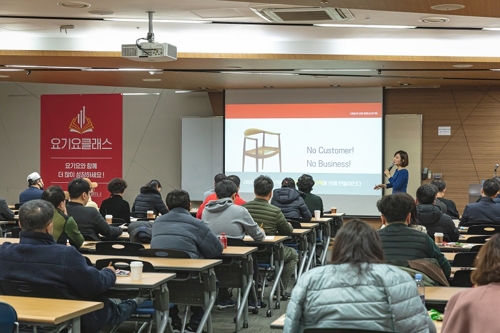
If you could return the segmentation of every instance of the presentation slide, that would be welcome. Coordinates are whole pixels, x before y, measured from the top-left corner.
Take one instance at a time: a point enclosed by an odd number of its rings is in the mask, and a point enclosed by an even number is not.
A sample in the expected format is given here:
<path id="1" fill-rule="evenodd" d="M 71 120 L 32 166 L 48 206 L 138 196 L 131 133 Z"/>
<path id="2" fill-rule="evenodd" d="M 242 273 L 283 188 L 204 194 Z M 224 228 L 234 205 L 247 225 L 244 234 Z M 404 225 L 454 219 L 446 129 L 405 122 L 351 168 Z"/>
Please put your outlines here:
<path id="1" fill-rule="evenodd" d="M 226 175 L 237 174 L 242 180 L 240 194 L 245 200 L 253 199 L 253 180 L 260 175 L 266 175 L 272 178 L 276 188 L 280 187 L 283 178 L 290 177 L 296 180 L 304 173 L 313 176 L 315 183 L 312 193 L 319 195 L 323 198 L 325 210 L 336 207 L 338 212 L 343 212 L 349 215 L 368 216 L 380 216 L 375 204 L 381 198 L 381 192 L 373 189 L 374 185 L 382 182 L 382 90 L 378 88 L 360 88 L 356 89 L 314 89 L 262 91 L 258 90 L 227 91 L 225 110 L 225 151 L 224 168 Z"/>

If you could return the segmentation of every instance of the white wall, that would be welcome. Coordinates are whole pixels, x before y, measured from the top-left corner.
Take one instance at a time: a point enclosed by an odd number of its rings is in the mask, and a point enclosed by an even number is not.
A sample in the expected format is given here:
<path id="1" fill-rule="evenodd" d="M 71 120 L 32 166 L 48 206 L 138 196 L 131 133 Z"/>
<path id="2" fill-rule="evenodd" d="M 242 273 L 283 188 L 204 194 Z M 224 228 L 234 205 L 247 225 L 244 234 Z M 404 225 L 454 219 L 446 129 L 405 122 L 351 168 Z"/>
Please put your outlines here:
<path id="1" fill-rule="evenodd" d="M 0 197 L 4 197 L 10 205 L 17 203 L 19 193 L 27 187 L 26 177 L 30 173 L 40 169 L 40 94 L 79 94 L 143 92 L 155 92 L 161 95 L 133 96 L 123 96 L 123 178 L 128 182 L 128 188 L 125 193 L 125 198 L 131 205 L 141 186 L 153 179 L 158 179 L 163 186 L 162 198 L 171 190 L 181 186 L 181 117 L 192 116 L 209 117 L 213 115 L 209 99 L 207 93 L 176 94 L 171 90 L 90 86 L 19 83 L 0 83 Z"/>

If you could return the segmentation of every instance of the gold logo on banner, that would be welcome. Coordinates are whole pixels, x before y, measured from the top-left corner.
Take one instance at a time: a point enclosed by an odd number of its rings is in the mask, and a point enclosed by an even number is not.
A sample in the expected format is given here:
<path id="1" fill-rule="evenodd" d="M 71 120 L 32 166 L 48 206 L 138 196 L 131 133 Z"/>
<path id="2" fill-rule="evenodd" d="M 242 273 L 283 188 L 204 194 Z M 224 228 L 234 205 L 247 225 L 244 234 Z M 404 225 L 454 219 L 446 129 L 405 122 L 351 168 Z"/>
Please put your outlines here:
<path id="1" fill-rule="evenodd" d="M 75 118 L 73 118 L 69 126 L 70 132 L 75 132 L 81 134 L 89 132 L 93 132 L 94 127 L 90 118 L 85 115 L 85 105 L 83 108 Z"/>

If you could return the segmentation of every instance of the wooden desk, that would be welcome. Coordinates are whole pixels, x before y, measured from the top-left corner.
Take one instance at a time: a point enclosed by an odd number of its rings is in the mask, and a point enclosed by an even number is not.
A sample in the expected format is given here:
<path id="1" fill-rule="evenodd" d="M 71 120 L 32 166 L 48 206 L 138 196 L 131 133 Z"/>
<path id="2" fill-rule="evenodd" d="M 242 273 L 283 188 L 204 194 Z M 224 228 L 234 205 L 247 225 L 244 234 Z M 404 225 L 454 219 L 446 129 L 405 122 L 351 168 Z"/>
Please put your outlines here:
<path id="1" fill-rule="evenodd" d="M 456 254 L 457 253 L 449 252 L 444 252 L 443 254 L 445 257 L 449 262 L 453 262 L 454 258 Z"/>
<path id="2" fill-rule="evenodd" d="M 447 303 L 451 297 L 457 293 L 465 290 L 469 290 L 471 288 L 453 287 L 425 287 L 425 300 L 431 302 Z"/>
<path id="3" fill-rule="evenodd" d="M 300 223 L 301 227 L 301 228 L 306 229 L 315 228 L 319 227 L 319 223 L 303 222 Z"/>
<path id="4" fill-rule="evenodd" d="M 326 212 L 328 213 L 324 213 L 323 216 L 331 218 L 340 218 L 345 216 L 345 213 L 338 212 L 336 213 L 332 213 Z"/>
<path id="5" fill-rule="evenodd" d="M 246 256 L 252 253 L 257 251 L 258 247 L 238 246 L 229 246 L 225 249 L 224 249 L 221 257 L 239 257 Z"/>
<path id="6" fill-rule="evenodd" d="M 18 238 L 2 238 L 4 237 L 0 238 L 0 244 L 7 243 L 7 242 L 14 243 L 19 243 L 20 241 L 20 239 Z"/>
<path id="7" fill-rule="evenodd" d="M 94 302 L 74 300 L 51 299 L 43 298 L 8 296 L 0 295 L 0 301 L 10 304 L 16 310 L 18 317 L 18 321 L 24 324 L 43 325 L 58 325 L 67 322 L 71 324 L 73 333 L 78 333 L 81 331 L 80 318 L 83 315 L 103 308 L 103 303 L 99 302 Z"/>
<path id="8" fill-rule="evenodd" d="M 95 251 L 96 245 L 99 241 L 84 241 L 84 242 L 80 248 L 81 249 L 90 250 L 89 252 Z M 150 244 L 141 244 L 143 245 L 145 249 L 150 249 Z"/>
<path id="9" fill-rule="evenodd" d="M 485 244 L 468 243 L 466 244 L 461 244 L 461 246 L 452 246 L 438 245 L 439 249 L 444 253 L 449 252 L 469 252 L 472 247 L 478 245 L 483 245 Z"/>

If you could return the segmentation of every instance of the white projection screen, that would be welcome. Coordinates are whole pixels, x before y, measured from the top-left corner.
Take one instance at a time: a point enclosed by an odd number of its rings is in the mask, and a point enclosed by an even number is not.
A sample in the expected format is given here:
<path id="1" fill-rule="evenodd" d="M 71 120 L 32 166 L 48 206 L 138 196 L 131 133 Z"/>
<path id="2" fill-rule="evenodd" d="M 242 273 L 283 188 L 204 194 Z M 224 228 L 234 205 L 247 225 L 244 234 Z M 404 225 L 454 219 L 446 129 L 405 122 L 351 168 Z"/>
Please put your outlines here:
<path id="1" fill-rule="evenodd" d="M 240 196 L 247 201 L 253 199 L 253 180 L 260 175 L 266 175 L 272 178 L 277 189 L 284 177 L 291 177 L 296 180 L 304 173 L 313 176 L 315 183 L 312 193 L 321 196 L 326 210 L 337 206 L 337 211 L 353 216 L 380 216 L 375 204 L 383 193 L 372 188 L 382 180 L 383 135 L 383 91 L 381 87 L 371 88 L 233 90 L 226 91 L 225 100 L 224 144 L 224 170 L 226 175 L 236 174 L 241 178 Z M 253 156 L 257 149 L 271 156 L 257 161 Z"/>

